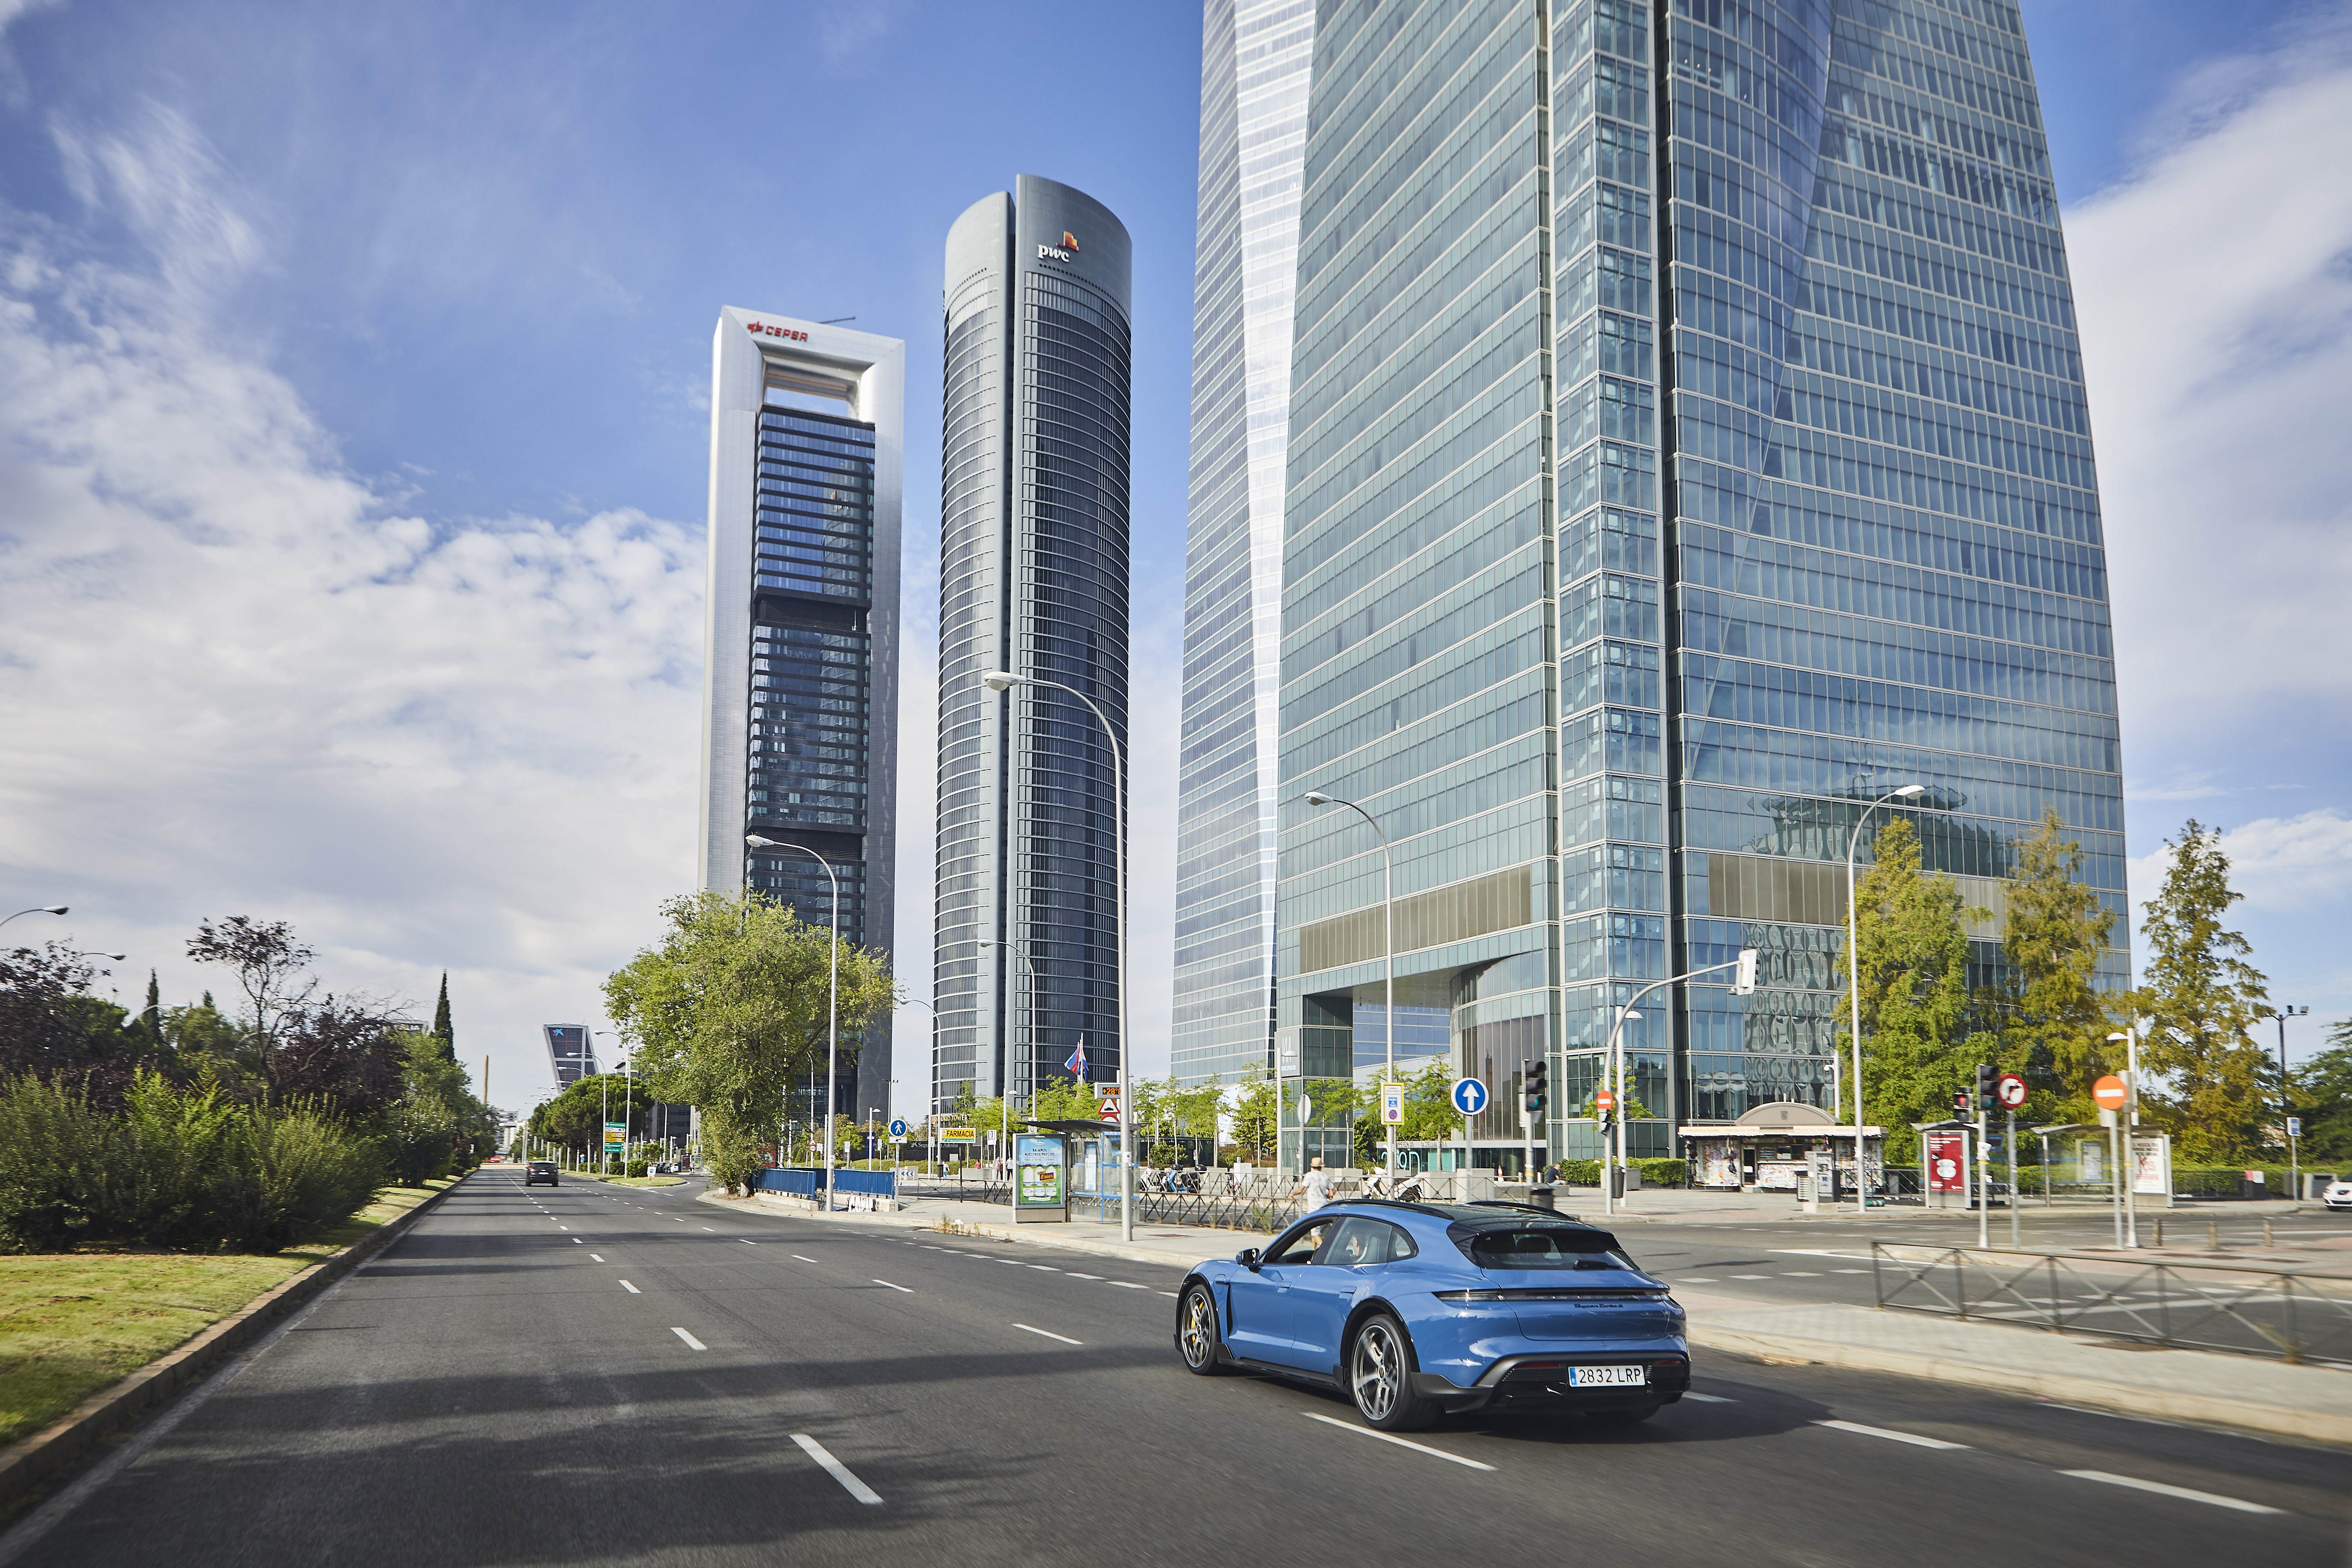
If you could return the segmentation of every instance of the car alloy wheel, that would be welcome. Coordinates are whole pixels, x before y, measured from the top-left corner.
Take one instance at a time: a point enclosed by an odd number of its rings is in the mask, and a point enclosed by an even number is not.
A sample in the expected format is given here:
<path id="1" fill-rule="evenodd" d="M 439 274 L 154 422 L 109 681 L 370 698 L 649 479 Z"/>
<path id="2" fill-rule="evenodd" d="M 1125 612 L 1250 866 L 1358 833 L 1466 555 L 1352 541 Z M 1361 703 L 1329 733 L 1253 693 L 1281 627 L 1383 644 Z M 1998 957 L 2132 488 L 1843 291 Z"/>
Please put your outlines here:
<path id="1" fill-rule="evenodd" d="M 1213 1375 L 1223 1370 L 1218 1360 L 1218 1340 L 1216 1314 L 1213 1296 L 1206 1286 L 1195 1283 L 1186 1290 L 1179 1311 L 1178 1346 L 1189 1370 L 1197 1374 Z"/>
<path id="2" fill-rule="evenodd" d="M 1421 1430 L 1431 1425 L 1441 1412 L 1435 1404 L 1413 1394 L 1411 1384 L 1412 1362 L 1402 1328 L 1392 1317 L 1381 1313 L 1367 1320 L 1357 1331 L 1349 1357 L 1349 1387 L 1364 1423 L 1379 1430 Z"/>

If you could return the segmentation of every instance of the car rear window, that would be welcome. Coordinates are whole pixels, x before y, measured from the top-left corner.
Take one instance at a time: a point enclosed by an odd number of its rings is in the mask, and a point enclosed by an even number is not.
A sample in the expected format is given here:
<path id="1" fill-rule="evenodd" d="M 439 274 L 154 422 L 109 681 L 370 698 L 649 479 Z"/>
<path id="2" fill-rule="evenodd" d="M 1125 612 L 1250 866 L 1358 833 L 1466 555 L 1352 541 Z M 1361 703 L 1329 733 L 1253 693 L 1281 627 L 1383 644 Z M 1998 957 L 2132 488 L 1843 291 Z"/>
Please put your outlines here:
<path id="1" fill-rule="evenodd" d="M 1473 1228 L 1457 1226 L 1454 1239 L 1473 1263 L 1486 1269 L 1630 1269 L 1634 1267 L 1609 1233 L 1594 1229 L 1538 1224 Z"/>

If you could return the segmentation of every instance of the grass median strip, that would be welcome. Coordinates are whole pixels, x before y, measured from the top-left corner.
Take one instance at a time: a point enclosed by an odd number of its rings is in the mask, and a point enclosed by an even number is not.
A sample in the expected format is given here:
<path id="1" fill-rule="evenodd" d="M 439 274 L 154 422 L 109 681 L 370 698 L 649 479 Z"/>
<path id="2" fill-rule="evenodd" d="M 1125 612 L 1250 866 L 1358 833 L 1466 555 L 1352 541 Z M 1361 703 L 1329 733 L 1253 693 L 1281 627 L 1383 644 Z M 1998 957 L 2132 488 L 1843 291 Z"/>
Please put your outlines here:
<path id="1" fill-rule="evenodd" d="M 447 1182 L 425 1189 L 388 1189 L 359 1215 L 314 1242 L 270 1255 L 81 1252 L 0 1258 L 0 1444 L 13 1442 L 52 1423 L 91 1394 L 145 1365 L 293 1276 L 428 1199 Z"/>

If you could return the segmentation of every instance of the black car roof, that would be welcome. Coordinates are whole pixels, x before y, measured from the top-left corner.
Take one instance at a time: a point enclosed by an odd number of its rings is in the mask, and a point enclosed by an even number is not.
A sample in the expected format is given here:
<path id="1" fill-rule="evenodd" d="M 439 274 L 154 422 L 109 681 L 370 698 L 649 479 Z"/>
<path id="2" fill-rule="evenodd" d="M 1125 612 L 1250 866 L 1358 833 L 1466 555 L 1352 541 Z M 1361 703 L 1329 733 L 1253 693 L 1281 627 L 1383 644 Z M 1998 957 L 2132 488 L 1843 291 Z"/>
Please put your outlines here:
<path id="1" fill-rule="evenodd" d="M 1598 1232 L 1602 1228 L 1582 1221 L 1576 1215 L 1532 1205 L 1494 1200 L 1458 1204 L 1415 1203 L 1377 1198 L 1355 1198 L 1336 1201 L 1326 1207 L 1332 1209 L 1368 1208 L 1402 1210 L 1421 1215 L 1442 1217 L 1453 1223 L 1481 1228 L 1523 1226 L 1532 1221 Z"/>

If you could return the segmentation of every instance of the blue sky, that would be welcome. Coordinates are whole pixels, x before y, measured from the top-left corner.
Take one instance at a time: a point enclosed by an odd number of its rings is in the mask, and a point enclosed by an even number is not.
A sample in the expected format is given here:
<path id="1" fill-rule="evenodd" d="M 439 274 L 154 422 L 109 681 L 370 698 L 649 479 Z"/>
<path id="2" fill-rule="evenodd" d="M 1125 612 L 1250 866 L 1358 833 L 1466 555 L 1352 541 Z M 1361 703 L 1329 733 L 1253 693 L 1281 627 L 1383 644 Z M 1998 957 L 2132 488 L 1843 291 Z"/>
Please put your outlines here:
<path id="1" fill-rule="evenodd" d="M 493 1098 L 511 1101 L 546 1078 L 531 1026 L 595 1015 L 595 981 L 652 934 L 654 902 L 690 885 L 709 332 L 719 304 L 826 319 L 908 340 L 909 374 L 908 755 L 929 758 L 940 244 L 954 214 L 1026 171 L 1077 184 L 1122 215 L 1137 249 L 1137 648 L 1139 1061 L 1164 1066 L 1168 868 L 1150 853 L 1173 815 L 1199 21 L 1190 5 L 33 5 L 0 0 L 0 718 L 18 743 L 1 784 L 0 873 L 21 904 L 68 900 L 80 945 L 125 949 L 183 996 L 204 980 L 173 954 L 200 916 L 236 911 L 292 918 L 319 942 L 335 984 L 423 997 L 449 966 L 467 1054 L 494 1053 Z M 2352 825 L 2347 819 L 2346 455 L 2328 407 L 2347 372 L 2352 207 L 2333 173 L 2352 145 L 2352 55 L 2343 5 L 2226 6 L 2069 0 L 2027 10 L 2077 270 L 2116 580 L 2133 850 L 2146 857 L 2190 813 L 2231 829 L 2244 870 L 2244 922 L 2279 998 L 2352 1013 L 2352 966 L 2333 939 L 2352 910 Z M 908 768 L 901 972 L 927 993 L 929 766 Z M 902 1063 L 901 1105 L 920 1097 L 923 1065 Z"/>

